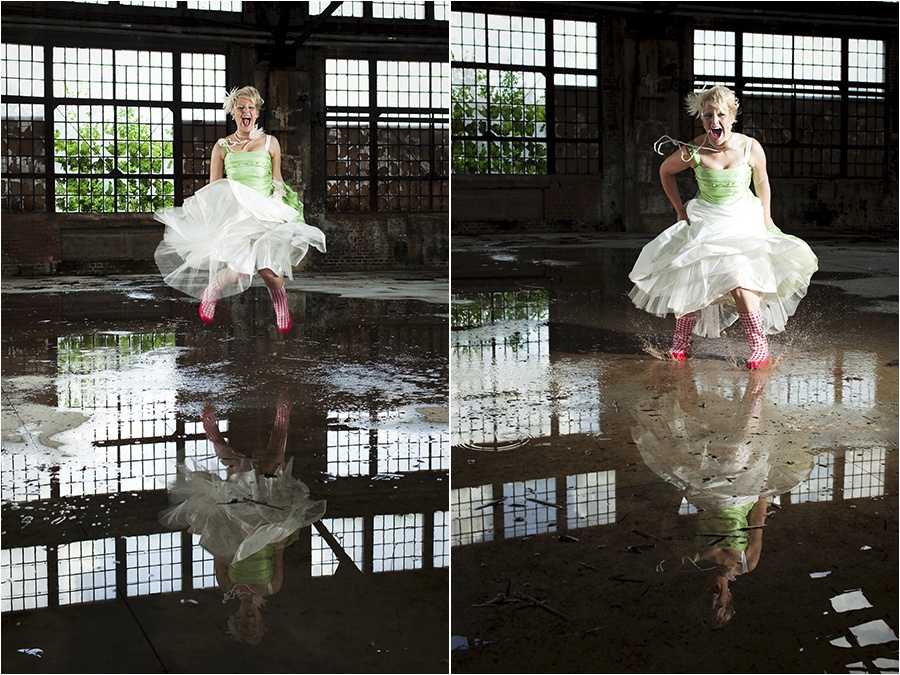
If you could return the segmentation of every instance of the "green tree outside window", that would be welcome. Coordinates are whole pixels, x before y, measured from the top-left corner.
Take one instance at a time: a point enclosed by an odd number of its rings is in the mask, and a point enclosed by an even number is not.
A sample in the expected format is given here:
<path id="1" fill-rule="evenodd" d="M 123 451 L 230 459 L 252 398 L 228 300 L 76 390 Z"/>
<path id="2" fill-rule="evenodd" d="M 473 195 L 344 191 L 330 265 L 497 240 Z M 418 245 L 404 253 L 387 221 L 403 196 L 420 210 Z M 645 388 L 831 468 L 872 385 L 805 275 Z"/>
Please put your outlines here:
<path id="1" fill-rule="evenodd" d="M 452 158 L 453 172 L 463 174 L 547 174 L 547 144 L 543 139 L 546 135 L 546 110 L 544 88 L 539 84 L 528 86 L 525 81 L 526 74 L 510 71 L 493 71 L 459 68 L 460 80 L 452 86 Z"/>
<path id="2" fill-rule="evenodd" d="M 91 112 L 85 112 L 83 121 L 75 110 L 66 110 L 65 125 L 75 130 L 74 137 L 64 137 L 58 123 L 54 131 L 55 160 L 58 173 L 76 174 L 70 177 L 61 176 L 56 178 L 56 211 L 61 212 L 144 212 L 173 207 L 174 203 L 174 180 L 162 176 L 171 173 L 174 165 L 171 124 L 148 123 L 137 108 L 116 108 L 114 121 L 91 121 Z M 162 130 L 154 134 L 154 127 Z"/>

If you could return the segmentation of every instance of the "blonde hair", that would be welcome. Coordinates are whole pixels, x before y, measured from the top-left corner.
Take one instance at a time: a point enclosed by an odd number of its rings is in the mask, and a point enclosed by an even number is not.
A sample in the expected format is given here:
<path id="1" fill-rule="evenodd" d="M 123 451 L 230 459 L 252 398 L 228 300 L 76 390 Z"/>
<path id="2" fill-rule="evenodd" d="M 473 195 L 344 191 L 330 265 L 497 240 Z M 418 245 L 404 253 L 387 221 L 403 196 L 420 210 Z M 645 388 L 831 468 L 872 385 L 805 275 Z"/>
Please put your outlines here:
<path id="1" fill-rule="evenodd" d="M 264 100 L 257 89 L 252 86 L 246 86 L 239 88 L 233 88 L 224 101 L 223 108 L 227 114 L 231 114 L 238 98 L 247 98 L 253 101 L 257 109 L 261 109 L 264 103 Z"/>
<path id="2" fill-rule="evenodd" d="M 709 104 L 716 106 L 720 110 L 726 110 L 735 118 L 739 112 L 739 101 L 736 95 L 727 87 L 721 85 L 717 85 L 709 89 L 693 92 L 685 98 L 685 108 L 688 113 L 697 118 L 701 117 L 704 108 Z"/>

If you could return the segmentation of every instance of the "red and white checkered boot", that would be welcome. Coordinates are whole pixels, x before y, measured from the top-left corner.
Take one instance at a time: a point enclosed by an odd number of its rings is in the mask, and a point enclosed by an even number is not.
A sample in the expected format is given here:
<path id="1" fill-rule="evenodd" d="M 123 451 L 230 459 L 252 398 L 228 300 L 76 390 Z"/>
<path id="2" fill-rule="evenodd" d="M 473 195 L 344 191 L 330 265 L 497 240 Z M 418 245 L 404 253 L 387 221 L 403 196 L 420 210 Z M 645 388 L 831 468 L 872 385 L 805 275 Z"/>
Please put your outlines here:
<path id="1" fill-rule="evenodd" d="M 676 318 L 676 327 L 673 335 L 672 346 L 668 354 L 669 358 L 680 361 L 685 359 L 687 351 L 690 345 L 693 330 L 698 320 L 698 313 L 693 313 Z"/>
<path id="2" fill-rule="evenodd" d="M 276 320 L 279 331 L 286 334 L 292 327 L 292 319 L 290 315 L 286 295 L 286 291 L 283 285 L 278 291 L 273 291 L 269 288 L 269 293 L 272 300 L 276 315 Z"/>
<path id="3" fill-rule="evenodd" d="M 217 302 L 221 294 L 221 288 L 218 277 L 216 275 L 211 283 L 203 292 L 199 309 L 199 315 L 202 321 L 208 324 L 213 322 Z"/>
<path id="4" fill-rule="evenodd" d="M 748 369 L 754 370 L 768 367 L 770 363 L 770 355 L 767 337 L 764 332 L 760 310 L 748 313 L 739 313 L 739 317 L 750 347 L 751 353 L 745 364 Z"/>

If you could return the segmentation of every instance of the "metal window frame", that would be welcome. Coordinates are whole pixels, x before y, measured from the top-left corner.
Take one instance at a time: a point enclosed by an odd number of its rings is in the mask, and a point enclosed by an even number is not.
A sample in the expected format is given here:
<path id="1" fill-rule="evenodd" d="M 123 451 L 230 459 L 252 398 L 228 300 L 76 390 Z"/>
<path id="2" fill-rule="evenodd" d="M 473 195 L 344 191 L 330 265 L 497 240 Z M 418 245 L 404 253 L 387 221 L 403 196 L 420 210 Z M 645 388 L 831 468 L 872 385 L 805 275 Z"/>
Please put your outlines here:
<path id="1" fill-rule="evenodd" d="M 465 174 L 459 175 L 557 175 L 556 151 L 558 143 L 591 144 L 596 145 L 596 163 L 588 173 L 567 172 L 563 175 L 594 175 L 599 177 L 602 173 L 602 107 L 603 99 L 601 69 L 602 56 L 600 46 L 601 25 L 599 19 L 562 15 L 550 17 L 519 12 L 508 16 L 541 19 L 545 20 L 544 66 L 493 63 L 489 61 L 469 61 L 451 60 L 451 80 L 453 70 L 485 70 L 490 81 L 490 72 L 532 72 L 544 75 L 545 136 L 497 136 L 488 131 L 480 137 L 451 134 L 451 143 L 459 141 L 488 141 L 488 164 L 489 168 L 492 151 L 491 141 L 544 143 L 546 147 L 546 172 L 533 174 L 507 173 Z M 556 115 L 555 92 L 556 75 L 568 74 L 594 76 L 597 83 L 597 115 L 596 136 L 569 138 L 557 135 L 555 131 Z M 555 20 L 568 20 L 595 24 L 597 39 L 596 68 L 588 69 L 556 66 L 554 58 L 554 25 Z M 480 14 L 485 19 L 484 36 L 484 48 L 488 53 L 490 32 L 487 27 L 487 16 L 492 15 L 505 15 L 500 11 L 477 11 L 463 10 L 470 14 Z M 491 106 L 490 97 L 491 89 L 489 85 L 487 105 Z"/>
<path id="2" fill-rule="evenodd" d="M 768 142 L 767 147 L 783 149 L 789 162 L 782 174 L 778 165 L 770 165 L 769 171 L 771 175 L 783 178 L 805 177 L 803 173 L 796 170 L 793 150 L 799 147 L 838 150 L 839 159 L 833 171 L 828 174 L 828 178 L 842 178 L 882 180 L 889 175 L 889 153 L 885 152 L 881 162 L 871 164 L 876 170 L 876 176 L 850 175 L 848 157 L 851 151 L 882 148 L 877 145 L 849 145 L 850 123 L 850 102 L 862 87 L 878 96 L 884 108 L 884 130 L 890 129 L 887 77 L 888 63 L 885 40 L 878 39 L 883 45 L 885 57 L 883 67 L 884 76 L 879 84 L 852 82 L 849 77 L 849 41 L 856 38 L 829 35 L 811 37 L 825 37 L 840 40 L 841 74 L 839 80 L 802 80 L 802 83 L 820 87 L 830 86 L 837 87 L 840 115 L 839 142 L 837 146 L 832 144 L 800 145 L 796 140 L 796 106 L 791 105 L 789 112 L 791 119 L 791 138 L 782 144 Z M 758 30 L 731 30 L 735 38 L 735 73 L 733 81 L 735 93 L 741 101 L 754 96 L 753 86 L 764 85 L 773 87 L 772 92 L 791 99 L 798 83 L 798 78 L 772 78 L 744 76 L 744 35 L 749 34 L 789 35 L 793 38 L 811 36 L 803 32 L 781 33 L 768 33 Z M 694 73 L 694 87 L 718 77 Z M 796 63 L 793 58 L 796 45 L 792 39 L 792 65 Z M 697 32 L 704 29 L 697 28 L 692 31 L 692 39 L 696 40 Z M 741 118 L 738 119 L 738 129 L 743 126 Z M 693 56 L 694 43 L 690 49 Z"/>

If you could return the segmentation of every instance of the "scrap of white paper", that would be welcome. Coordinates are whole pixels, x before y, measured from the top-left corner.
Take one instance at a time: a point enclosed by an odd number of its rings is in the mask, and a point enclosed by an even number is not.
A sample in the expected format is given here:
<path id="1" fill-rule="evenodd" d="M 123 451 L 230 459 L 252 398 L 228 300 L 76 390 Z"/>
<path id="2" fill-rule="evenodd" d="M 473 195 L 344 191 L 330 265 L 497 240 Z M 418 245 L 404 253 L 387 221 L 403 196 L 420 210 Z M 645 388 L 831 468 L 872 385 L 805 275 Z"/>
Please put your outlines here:
<path id="1" fill-rule="evenodd" d="M 831 603 L 835 611 L 840 612 L 844 612 L 873 607 L 858 588 L 857 590 L 847 591 L 837 596 L 831 598 Z"/>
<path id="2" fill-rule="evenodd" d="M 879 619 L 852 627 L 850 629 L 856 637 L 860 646 L 866 646 L 872 644 L 880 644 L 899 640 L 897 636 L 887 623 L 883 620 Z"/>

